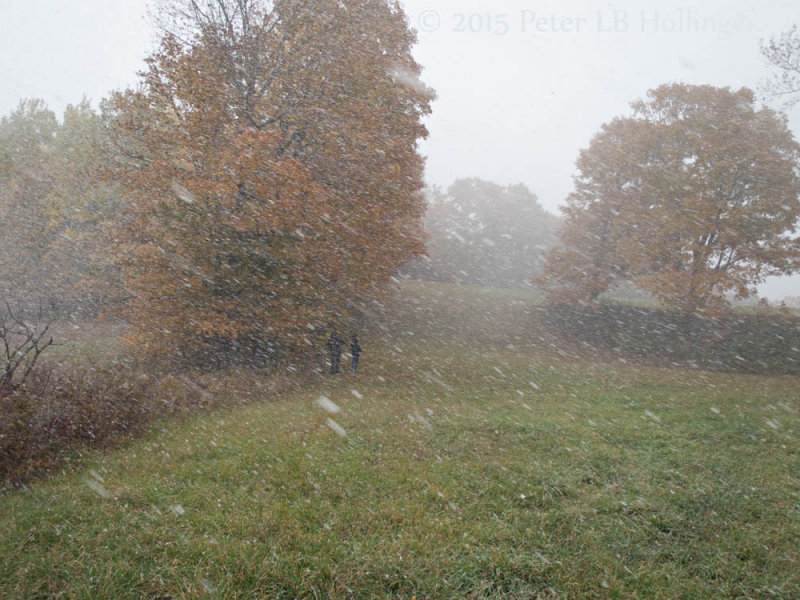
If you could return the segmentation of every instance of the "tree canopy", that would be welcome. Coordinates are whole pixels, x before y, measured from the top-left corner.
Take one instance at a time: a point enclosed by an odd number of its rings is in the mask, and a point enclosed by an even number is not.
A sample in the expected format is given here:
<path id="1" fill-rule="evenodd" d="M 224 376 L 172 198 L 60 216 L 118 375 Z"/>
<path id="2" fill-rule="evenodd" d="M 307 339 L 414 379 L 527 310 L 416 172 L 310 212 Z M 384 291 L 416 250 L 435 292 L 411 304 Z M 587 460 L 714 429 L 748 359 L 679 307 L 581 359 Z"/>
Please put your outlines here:
<path id="1" fill-rule="evenodd" d="M 554 296 L 564 299 L 593 301 L 617 281 L 630 280 L 638 288 L 654 295 L 665 304 L 686 312 L 715 312 L 729 305 L 728 296 L 745 297 L 755 292 L 754 285 L 770 275 L 789 274 L 799 267 L 798 241 L 792 237 L 800 211 L 800 148 L 790 133 L 784 117 L 767 108 L 755 109 L 752 91 L 672 83 L 650 91 L 647 100 L 633 103 L 633 116 L 616 118 L 604 126 L 578 158 L 574 192 L 567 198 L 560 246 L 548 255 L 544 278 Z"/>
<path id="2" fill-rule="evenodd" d="M 108 253 L 110 226 L 119 204 L 113 186 L 96 181 L 97 168 L 106 158 L 110 149 L 107 136 L 99 115 L 93 111 L 86 100 L 67 107 L 60 122 L 42 100 L 24 100 L 12 114 L 0 118 L 0 214 L 3 224 L 0 234 L 3 252 L 0 258 L 0 292 L 26 305 L 45 299 L 61 312 L 87 311 L 96 313 L 102 305 L 121 294 L 117 272 Z"/>
<path id="3" fill-rule="evenodd" d="M 427 276 L 439 280 L 500 287 L 522 287 L 531 285 L 531 277 L 539 272 L 546 249 L 554 243 L 557 229 L 557 218 L 542 207 L 537 198 L 524 184 L 504 186 L 477 178 L 457 179 L 444 193 L 432 189 L 425 219 L 425 227 L 429 237 L 427 244 L 428 259 L 425 264 Z M 423 265 L 413 265 L 412 274 L 421 270 Z"/>
<path id="4" fill-rule="evenodd" d="M 167 27 L 159 50 L 149 58 L 139 89 L 116 95 L 109 117 L 123 157 L 110 176 L 123 181 L 126 211 L 120 246 L 125 282 L 135 298 L 128 314 L 137 344 L 151 348 L 187 347 L 217 339 L 237 343 L 255 339 L 296 349 L 313 343 L 313 330 L 345 321 L 357 302 L 377 297 L 398 266 L 423 251 L 422 160 L 416 142 L 427 134 L 421 120 L 428 112 L 433 93 L 418 80 L 420 68 L 410 54 L 414 36 L 398 3 L 384 0 L 208 0 L 204 3 L 188 0 L 170 4 L 171 12 L 162 14 Z"/>

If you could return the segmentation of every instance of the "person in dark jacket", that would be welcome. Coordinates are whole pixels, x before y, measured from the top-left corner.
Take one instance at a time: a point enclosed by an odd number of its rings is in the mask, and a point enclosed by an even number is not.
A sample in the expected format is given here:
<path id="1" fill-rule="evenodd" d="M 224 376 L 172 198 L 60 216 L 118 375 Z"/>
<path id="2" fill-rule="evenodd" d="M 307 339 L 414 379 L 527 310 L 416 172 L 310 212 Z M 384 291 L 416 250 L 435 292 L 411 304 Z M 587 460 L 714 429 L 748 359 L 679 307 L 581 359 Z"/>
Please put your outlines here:
<path id="1" fill-rule="evenodd" d="M 357 334 L 353 334 L 350 344 L 351 356 L 351 368 L 352 372 L 356 372 L 358 367 L 359 358 L 362 350 L 360 345 L 358 336 Z"/>
<path id="2" fill-rule="evenodd" d="M 341 373 L 341 358 L 342 348 L 344 341 L 336 331 L 332 331 L 328 340 L 327 345 L 330 353 L 331 367 L 331 374 Z"/>

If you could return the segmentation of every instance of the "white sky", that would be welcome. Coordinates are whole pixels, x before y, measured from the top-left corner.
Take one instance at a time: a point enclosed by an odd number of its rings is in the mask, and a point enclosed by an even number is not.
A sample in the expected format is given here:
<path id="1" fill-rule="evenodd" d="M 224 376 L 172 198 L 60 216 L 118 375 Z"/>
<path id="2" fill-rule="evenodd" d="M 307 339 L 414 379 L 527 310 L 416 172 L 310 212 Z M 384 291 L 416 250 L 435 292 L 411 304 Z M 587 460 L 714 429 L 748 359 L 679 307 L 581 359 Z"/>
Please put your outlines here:
<path id="1" fill-rule="evenodd" d="M 759 51 L 759 41 L 800 22 L 800 5 L 794 0 L 707 0 L 702 4 L 685 0 L 619 0 L 614 2 L 526 0 L 403 0 L 412 26 L 420 32 L 416 55 L 424 69 L 423 78 L 439 95 L 428 123 L 430 136 L 420 147 L 428 159 L 427 181 L 445 187 L 458 177 L 476 176 L 502 184 L 524 182 L 547 209 L 554 212 L 570 190 L 575 158 L 605 122 L 628 111 L 629 103 L 644 96 L 647 90 L 671 81 L 757 89 L 770 71 Z M 23 98 L 42 98 L 57 114 L 86 95 L 95 105 L 112 90 L 133 86 L 142 61 L 153 47 L 153 33 L 146 17 L 147 0 L 0 0 L 0 115 L 9 114 Z M 800 276 L 761 285 L 760 292 L 773 299 L 800 294 Z M 800 138 L 800 107 L 789 114 L 792 131 Z"/>

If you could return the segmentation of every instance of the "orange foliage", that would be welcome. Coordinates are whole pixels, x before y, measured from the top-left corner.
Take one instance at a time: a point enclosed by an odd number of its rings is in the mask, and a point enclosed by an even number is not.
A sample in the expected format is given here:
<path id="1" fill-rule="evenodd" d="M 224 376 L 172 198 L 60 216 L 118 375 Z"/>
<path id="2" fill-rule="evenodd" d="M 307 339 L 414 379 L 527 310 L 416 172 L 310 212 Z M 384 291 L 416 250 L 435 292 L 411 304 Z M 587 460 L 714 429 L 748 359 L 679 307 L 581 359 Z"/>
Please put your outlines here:
<path id="1" fill-rule="evenodd" d="M 562 236 L 563 247 L 550 252 L 544 278 L 557 298 L 593 301 L 615 281 L 629 280 L 667 305 L 685 312 L 720 312 L 728 306 L 730 295 L 744 297 L 754 292 L 753 287 L 769 275 L 792 273 L 800 264 L 797 241 L 790 239 L 800 212 L 800 181 L 796 175 L 800 164 L 800 148 L 787 128 L 785 119 L 765 107 L 755 111 L 752 91 L 674 84 L 650 91 L 650 101 L 634 103 L 634 117 L 616 119 L 605 125 L 579 157 L 575 191 L 568 197 Z"/>
<path id="2" fill-rule="evenodd" d="M 418 75 L 420 69 L 409 55 L 413 39 L 400 8 L 383 0 L 281 2 L 249 13 L 247 27 L 202 22 L 189 44 L 167 33 L 158 52 L 150 58 L 139 89 L 115 97 L 115 132 L 127 161 L 112 174 L 124 184 L 126 210 L 119 251 L 128 288 L 134 297 L 127 316 L 134 326 L 132 341 L 143 349 L 187 348 L 212 338 L 273 340 L 286 347 L 299 348 L 312 344 L 312 331 L 347 318 L 352 301 L 379 297 L 386 282 L 401 263 L 422 252 L 422 160 L 416 150 L 417 139 L 427 134 L 420 120 L 429 110 L 430 92 L 396 76 L 397 70 Z"/>

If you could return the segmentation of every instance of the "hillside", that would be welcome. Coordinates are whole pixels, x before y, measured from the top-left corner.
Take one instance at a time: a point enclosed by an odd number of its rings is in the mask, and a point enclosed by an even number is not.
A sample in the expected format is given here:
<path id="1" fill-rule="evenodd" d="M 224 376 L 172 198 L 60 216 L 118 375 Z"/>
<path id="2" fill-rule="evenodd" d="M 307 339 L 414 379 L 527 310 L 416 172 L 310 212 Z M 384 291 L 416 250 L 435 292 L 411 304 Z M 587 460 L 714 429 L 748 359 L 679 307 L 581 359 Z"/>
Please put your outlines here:
<path id="1" fill-rule="evenodd" d="M 527 318 L 537 299 L 520 292 L 404 283 L 388 314 L 372 313 L 372 329 L 362 333 L 362 372 L 318 379 L 279 397 L 251 388 L 256 403 L 154 428 L 148 436 L 116 452 L 86 456 L 81 469 L 0 496 L 0 598 L 642 598 L 800 598 L 800 486 L 796 477 L 800 464 L 800 402 L 796 377 L 738 375 L 646 367 L 578 356 L 536 331 Z M 231 389 L 248 389 L 244 373 Z"/>

